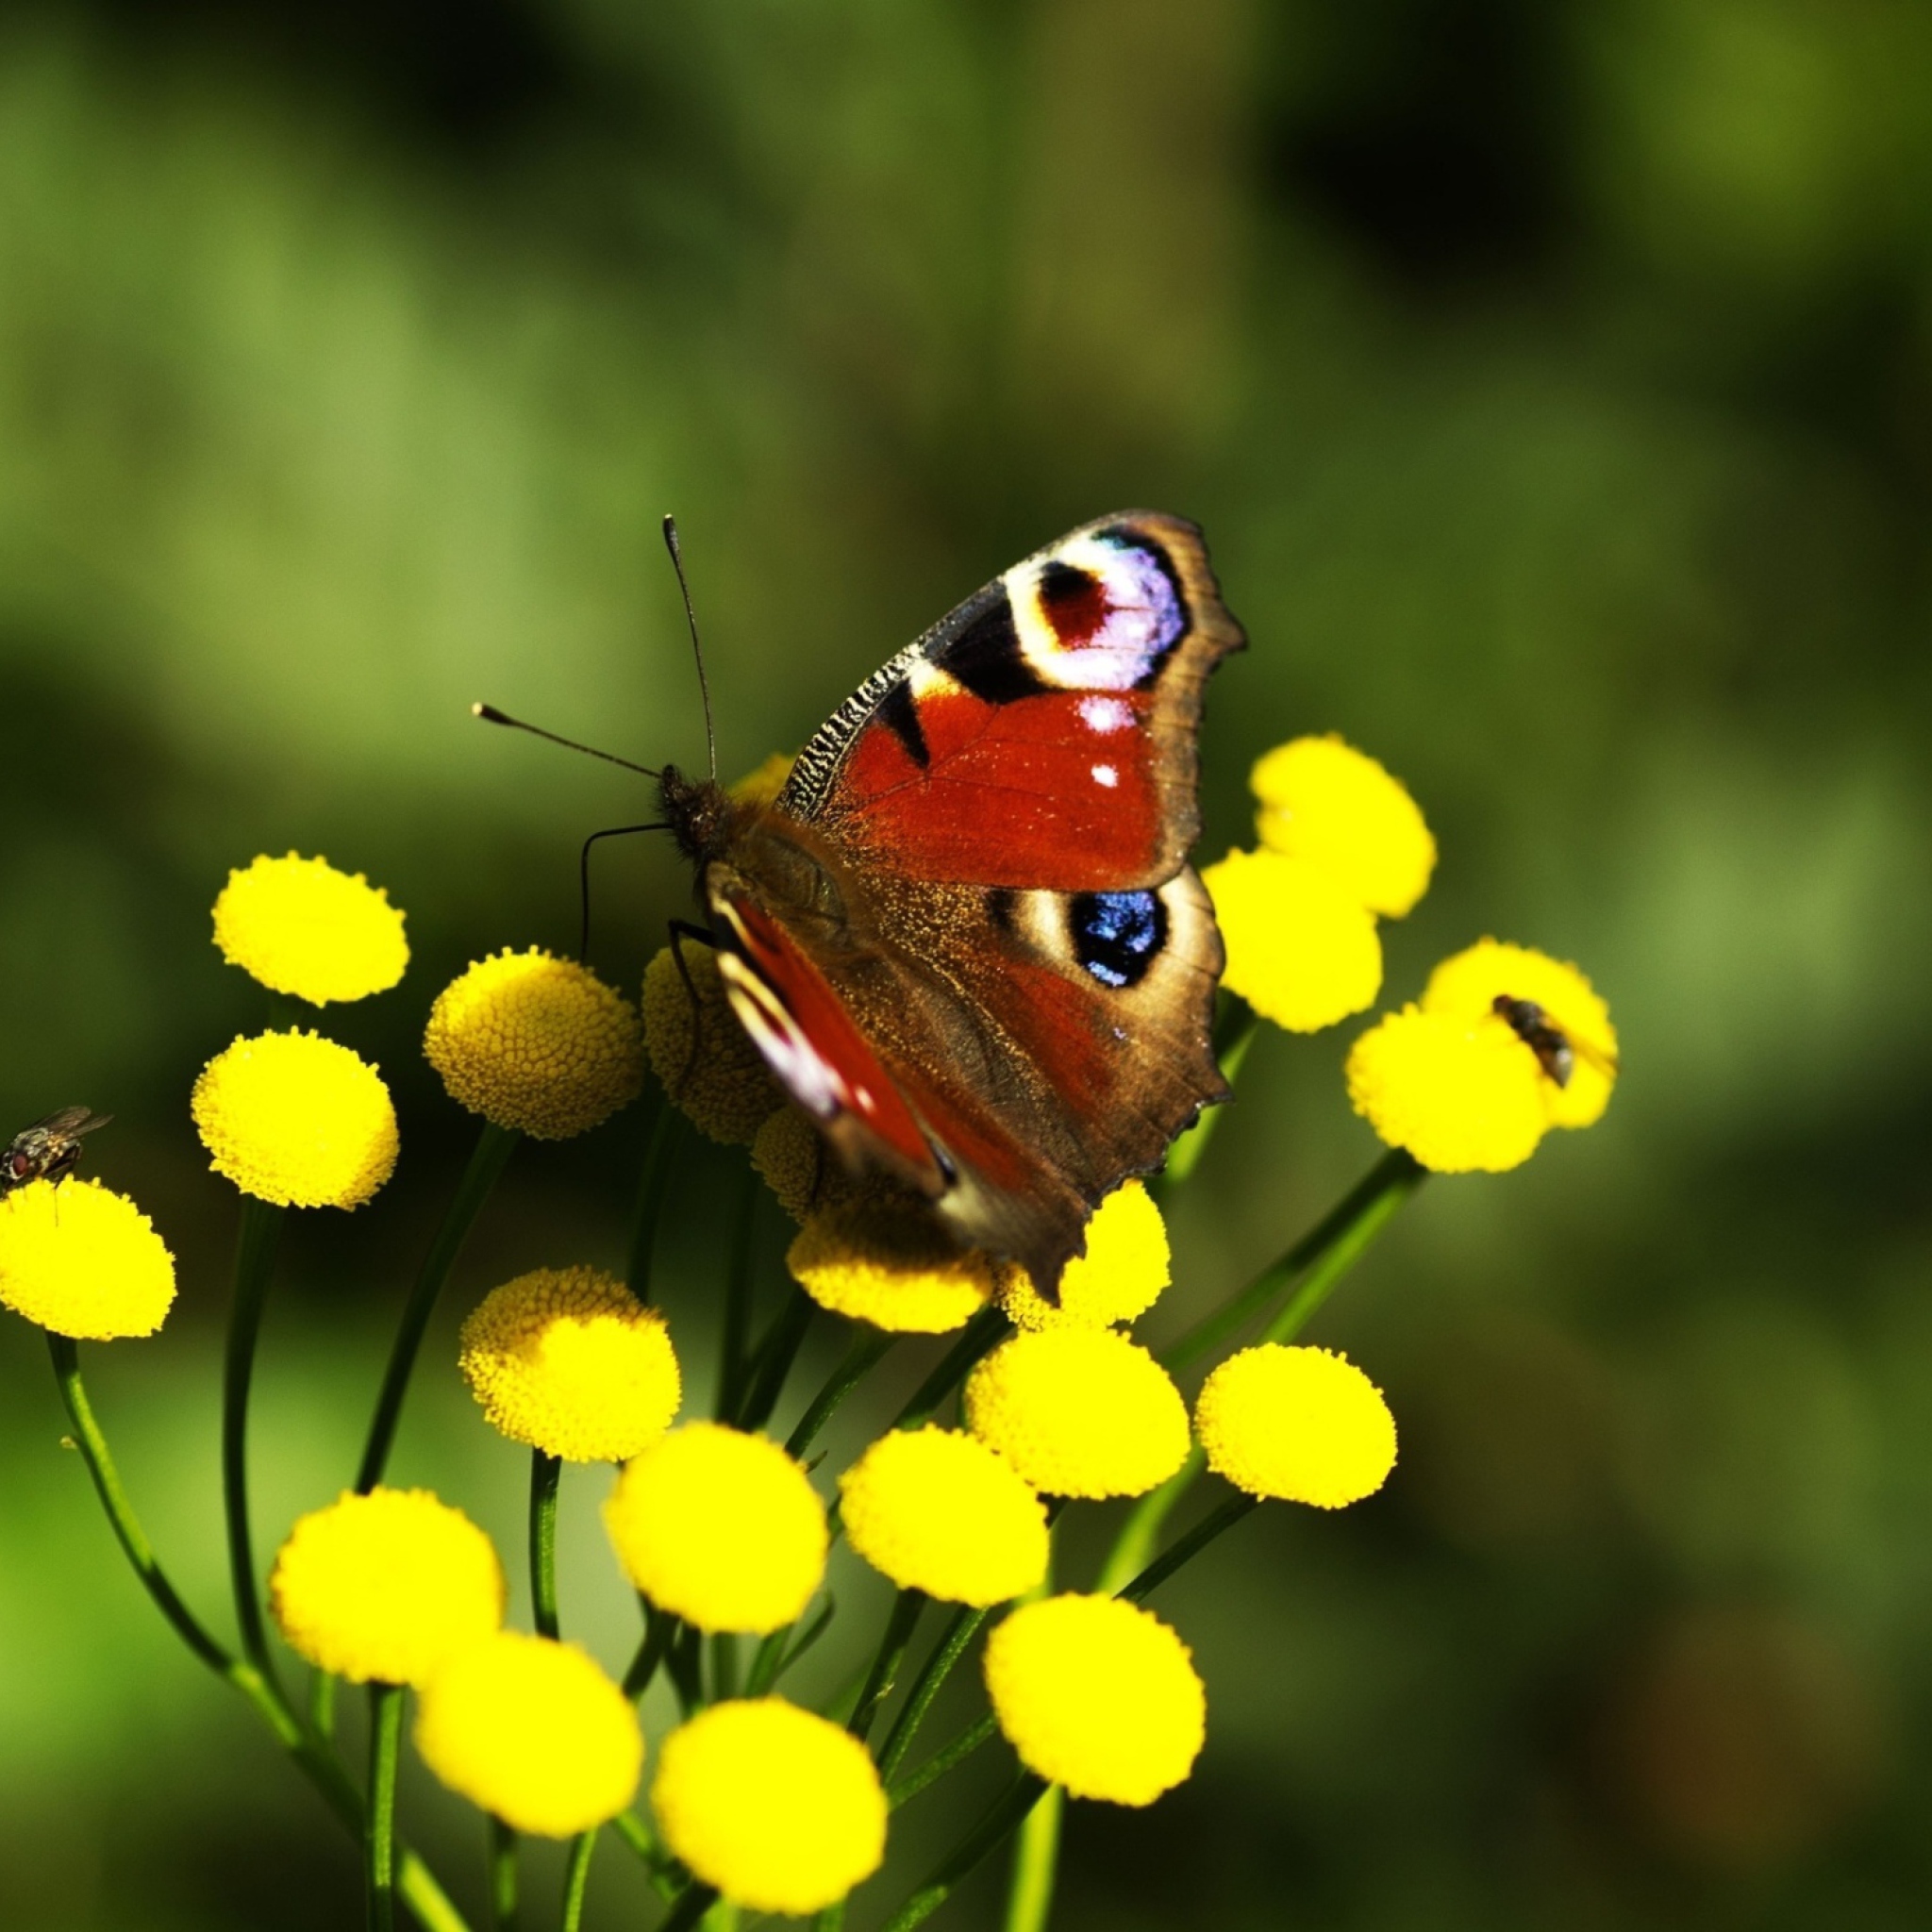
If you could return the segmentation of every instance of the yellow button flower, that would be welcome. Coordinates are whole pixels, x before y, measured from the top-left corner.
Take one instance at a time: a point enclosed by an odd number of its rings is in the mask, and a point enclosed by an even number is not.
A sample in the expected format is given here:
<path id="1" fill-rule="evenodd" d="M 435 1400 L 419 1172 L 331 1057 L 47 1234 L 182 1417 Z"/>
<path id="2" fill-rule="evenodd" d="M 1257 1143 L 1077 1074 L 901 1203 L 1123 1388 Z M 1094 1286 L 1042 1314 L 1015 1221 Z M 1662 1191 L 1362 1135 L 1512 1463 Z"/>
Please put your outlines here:
<path id="1" fill-rule="evenodd" d="M 725 1144 L 750 1144 L 763 1122 L 788 1100 L 731 1008 L 709 948 L 689 941 L 679 947 L 691 981 L 688 989 L 672 948 L 661 948 L 648 965 L 642 987 L 642 1015 L 650 1064 L 675 1104 L 706 1136 Z M 698 1050 L 692 1053 L 694 1017 L 699 1032 Z"/>
<path id="2" fill-rule="evenodd" d="M 994 1629 L 985 1650 L 984 1675 L 999 1725 L 1026 1767 L 1077 1797 L 1144 1807 L 1188 1777 L 1205 1740 L 1205 1693 L 1187 1649 L 1174 1631 L 1150 1612 L 1116 1597 L 1065 1594 L 1020 1607 Z"/>
<path id="3" fill-rule="evenodd" d="M 878 1173 L 853 1174 L 803 1109 L 787 1102 L 766 1117 L 751 1141 L 751 1160 L 787 1213 L 801 1224 L 816 1209 L 839 1207 L 853 1201 L 888 1199 L 904 1191 Z"/>
<path id="4" fill-rule="evenodd" d="M 1370 1007 L 1380 988 L 1384 966 L 1374 917 L 1355 895 L 1309 858 L 1268 851 L 1236 851 L 1203 873 L 1227 952 L 1223 983 L 1264 1018 L 1291 1031 L 1313 1032 Z"/>
<path id="5" fill-rule="evenodd" d="M 534 1271 L 492 1291 L 468 1317 L 461 1331 L 458 1366 L 491 1424 L 511 1440 L 576 1462 L 627 1460 L 663 1434 L 675 1415 L 682 1395 L 679 1370 L 662 1314 L 639 1303 L 623 1283 L 590 1267 Z"/>
<path id="6" fill-rule="evenodd" d="M 281 858 L 259 856 L 244 870 L 232 871 L 213 908 L 214 941 L 225 959 L 272 990 L 317 1005 L 358 1000 L 394 986 L 402 977 L 410 954 L 404 934 L 404 914 L 360 874 L 344 874 L 321 858 L 304 858 L 292 852 Z"/>
<path id="7" fill-rule="evenodd" d="M 269 1581 L 269 1604 L 285 1639 L 300 1656 L 323 1670 L 356 1682 L 423 1684 L 452 1652 L 495 1631 L 502 1623 L 507 1590 L 501 1566 L 488 1536 L 463 1514 L 426 1491 L 376 1489 L 365 1495 L 345 1492 L 336 1503 L 299 1518 L 278 1555 Z"/>
<path id="8" fill-rule="evenodd" d="M 0 1198 L 0 1304 L 53 1333 L 83 1341 L 149 1335 L 158 1329 L 176 1294 L 174 1258 L 147 1218 L 130 1200 L 94 1180 L 52 1182 L 40 1178 Z"/>
<path id="9" fill-rule="evenodd" d="M 805 1915 L 832 1905 L 878 1869 L 884 1857 L 887 1805 L 873 1760 L 863 1745 L 841 1728 L 778 1697 L 722 1702 L 698 1714 L 665 1740 L 649 1798 L 665 1844 L 694 1874 L 734 1903 L 756 1911 Z"/>
<path id="10" fill-rule="evenodd" d="M 291 1030 L 239 1039 L 208 1064 L 196 1081 L 192 1097 L 192 1116 L 213 1168 L 245 1193 L 283 1207 L 355 1208 L 372 1198 L 391 1174 L 399 1150 L 396 1118 L 389 1091 L 377 1071 L 346 1047 L 312 1033 Z"/>
<path id="11" fill-rule="evenodd" d="M 1342 1355 L 1310 1347 L 1264 1344 L 1238 1352 L 1210 1373 L 1197 1401 L 1195 1423 L 1209 1467 L 1237 1487 L 1259 1497 L 1291 1500 L 1324 1508 L 1339 1508 L 1372 1494 L 1384 1484 L 1396 1460 L 1396 1429 L 1386 1402 L 1373 1382 Z"/>
<path id="12" fill-rule="evenodd" d="M 994 1263 L 982 1253 L 959 1249 L 924 1203 L 874 1195 L 823 1208 L 810 1214 L 787 1254 L 787 1268 L 814 1301 L 830 1311 L 894 1332 L 942 1333 L 961 1326 L 993 1297 L 1000 1276 Z"/>
<path id="13" fill-rule="evenodd" d="M 1097 1327 L 1131 1322 L 1152 1306 L 1171 1281 L 1171 1251 L 1162 1213 L 1141 1181 L 1131 1178 L 1102 1201 L 1088 1223 L 1086 1252 L 1070 1262 L 1062 1274 L 1058 1307 L 1041 1297 L 1025 1273 L 1015 1266 L 1004 1271 L 1003 1309 L 1017 1327 L 1027 1329 L 1064 1325 Z"/>
<path id="14" fill-rule="evenodd" d="M 1025 1592 L 1046 1574 L 1048 1541 L 1045 1509 L 1033 1491 L 992 1449 L 967 1434 L 929 1425 L 917 1431 L 895 1431 L 875 1441 L 840 1480 L 842 1523 L 855 1552 L 903 1589 L 917 1589 L 937 1599 L 986 1607 Z"/>
<path id="15" fill-rule="evenodd" d="M 1524 1043 L 1544 1075 L 1541 1091 L 1552 1125 L 1571 1128 L 1591 1125 L 1607 1108 L 1617 1072 L 1617 1037 L 1605 1002 L 1577 968 L 1528 948 L 1487 939 L 1438 964 L 1420 1002 L 1424 1009 L 1474 1021 L 1494 1017 L 1523 1040 L 1523 1034 L 1498 1008 L 1499 999 L 1507 1003 L 1531 1039 Z"/>
<path id="16" fill-rule="evenodd" d="M 425 1053 L 457 1104 L 500 1126 L 544 1140 L 564 1140 L 586 1132 L 635 1099 L 642 1085 L 643 1055 L 640 1020 L 629 1005 L 586 968 L 533 948 L 524 953 L 503 952 L 473 965 L 438 994 L 425 1038 Z"/>
<path id="17" fill-rule="evenodd" d="M 774 803 L 789 778 L 794 762 L 794 755 L 775 751 L 748 773 L 728 787 L 729 795 L 736 803 L 767 806 Z"/>
<path id="18" fill-rule="evenodd" d="M 605 1521 L 620 1560 L 632 1584 L 657 1605 L 705 1630 L 766 1634 L 798 1618 L 823 1578 L 828 1541 L 824 1509 L 802 1468 L 771 1440 L 710 1423 L 692 1423 L 668 1434 L 627 1463 L 605 1508 Z"/>
<path id="19" fill-rule="evenodd" d="M 1067 1326 L 1017 1334 L 996 1348 L 972 1372 L 964 1390 L 966 1424 L 1040 1491 L 1058 1496 L 1096 1498 L 1144 1493 L 1173 1474 L 1186 1458 L 1191 1444 L 1185 1406 L 1172 1380 L 1149 1353 L 1112 1330 Z"/>
<path id="20" fill-rule="evenodd" d="M 1274 851 L 1308 859 L 1325 871 L 1355 900 L 1375 912 L 1397 918 L 1407 913 L 1426 891 L 1437 856 L 1435 841 L 1410 794 L 1378 761 L 1332 735 L 1300 738 L 1269 751 L 1254 767 L 1250 784 L 1260 804 L 1256 824 L 1263 844 Z"/>
<path id="21" fill-rule="evenodd" d="M 629 1806 L 640 1781 L 645 1748 L 635 1710 L 622 1690 L 581 1647 L 505 1629 L 456 1651 L 434 1672 L 422 1690 L 413 1738 L 423 1760 L 443 1784 L 519 1831 L 560 1839 L 591 1829 Z"/>
<path id="22" fill-rule="evenodd" d="M 1386 1143 L 1407 1150 L 1424 1167 L 1444 1173 L 1507 1171 L 1530 1158 L 1550 1122 L 1538 1064 L 1503 1021 L 1491 1016 L 1468 1020 L 1410 1006 L 1386 1016 L 1353 1044 L 1345 1067 L 1350 1102 Z"/>

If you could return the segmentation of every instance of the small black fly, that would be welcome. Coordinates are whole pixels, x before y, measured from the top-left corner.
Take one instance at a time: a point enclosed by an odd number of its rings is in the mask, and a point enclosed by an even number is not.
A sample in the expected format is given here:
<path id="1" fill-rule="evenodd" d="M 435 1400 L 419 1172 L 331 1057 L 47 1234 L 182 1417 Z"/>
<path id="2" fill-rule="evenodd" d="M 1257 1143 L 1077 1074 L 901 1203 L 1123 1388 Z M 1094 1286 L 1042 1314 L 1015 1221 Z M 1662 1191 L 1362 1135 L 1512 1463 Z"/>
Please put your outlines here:
<path id="1" fill-rule="evenodd" d="M 81 1138 L 108 1124 L 112 1116 L 93 1114 L 88 1107 L 75 1106 L 59 1109 L 18 1133 L 0 1154 L 0 1198 L 40 1178 L 58 1183 L 75 1171 L 81 1156 Z"/>

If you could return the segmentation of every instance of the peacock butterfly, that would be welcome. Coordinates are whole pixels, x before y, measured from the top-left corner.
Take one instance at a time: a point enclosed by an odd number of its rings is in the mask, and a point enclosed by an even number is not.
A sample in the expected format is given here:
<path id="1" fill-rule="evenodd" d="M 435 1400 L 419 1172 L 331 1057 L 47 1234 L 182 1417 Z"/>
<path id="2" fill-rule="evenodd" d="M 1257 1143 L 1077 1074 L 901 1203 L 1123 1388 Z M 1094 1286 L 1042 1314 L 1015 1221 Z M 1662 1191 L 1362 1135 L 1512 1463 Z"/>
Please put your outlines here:
<path id="1" fill-rule="evenodd" d="M 1186 858 L 1198 833 L 1196 738 L 1207 675 L 1245 638 L 1222 603 L 1198 528 L 1171 515 L 1128 511 L 1082 526 L 984 587 L 862 684 L 806 744 L 774 804 L 750 805 L 667 766 L 659 777 L 664 816 L 692 864 L 730 1005 L 778 1079 L 850 1167 L 881 1169 L 926 1197 L 963 1243 L 1016 1258 L 1052 1294 L 1096 1204 L 1127 1176 L 1156 1169 L 1175 1135 L 1228 1091 L 1211 1053 L 1211 1011 L 1224 953 L 1208 896 Z"/>

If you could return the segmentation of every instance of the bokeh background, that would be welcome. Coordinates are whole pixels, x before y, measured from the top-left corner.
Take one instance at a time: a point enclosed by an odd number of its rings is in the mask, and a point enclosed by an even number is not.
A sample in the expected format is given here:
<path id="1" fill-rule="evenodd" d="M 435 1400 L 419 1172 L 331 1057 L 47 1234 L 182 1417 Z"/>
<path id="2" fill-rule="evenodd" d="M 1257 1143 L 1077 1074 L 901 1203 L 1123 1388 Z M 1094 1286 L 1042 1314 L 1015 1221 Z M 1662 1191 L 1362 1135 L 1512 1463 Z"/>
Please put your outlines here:
<path id="1" fill-rule="evenodd" d="M 406 1149 L 392 1186 L 361 1214 L 303 1217 L 286 1245 L 258 1386 L 262 1540 L 346 1480 L 398 1297 L 472 1137 L 417 1053 L 428 998 L 465 961 L 504 943 L 575 943 L 576 841 L 648 814 L 639 780 L 469 722 L 479 696 L 648 762 L 701 755 L 697 696 L 656 519 L 679 512 L 730 771 L 798 743 L 850 686 L 959 596 L 1064 526 L 1131 503 L 1197 517 L 1254 646 L 1216 678 L 1205 740 L 1209 855 L 1244 837 L 1248 761 L 1291 733 L 1340 728 L 1408 781 L 1442 841 L 1436 889 L 1388 941 L 1394 1001 L 1443 953 L 1491 931 L 1579 959 L 1613 1003 L 1626 1070 L 1609 1118 L 1507 1177 L 1433 1183 L 1320 1321 L 1390 1390 L 1405 1449 L 1387 1492 L 1339 1519 L 1268 1508 L 1162 1592 L 1210 1685 L 1210 1741 L 1194 1781 L 1144 1815 L 1073 1807 L 1059 1928 L 1907 1927 L 1932 1894 L 1932 1360 L 1927 517 L 1932 479 L 1932 15 L 1910 0 L 870 0 L 97 2 L 0 14 L 0 1125 L 77 1100 L 116 1114 L 89 1164 L 151 1209 L 181 1257 L 184 1295 L 161 1338 L 91 1351 L 95 1391 L 142 1509 L 184 1588 L 220 1617 L 215 1375 L 235 1200 L 207 1174 L 185 1117 L 193 1071 L 262 1007 L 208 944 L 208 907 L 228 866 L 292 846 L 370 873 L 408 909 L 416 958 L 401 991 L 325 1017 L 394 1083 Z M 163 1932 L 358 1924 L 353 1854 L 249 1718 L 174 1644 L 121 1565 L 62 1433 L 39 1336 L 0 1324 L 0 1922 L 12 1932 Z M 580 1143 L 522 1151 L 452 1285 L 397 1457 L 519 1548 L 524 1456 L 488 1434 L 454 1377 L 453 1324 L 481 1291 L 526 1265 L 617 1257 L 644 1129 L 639 1108 Z M 1374 1158 L 1338 1079 L 1349 1028 L 1260 1043 L 1208 1166 L 1174 1213 L 1180 1271 L 1156 1338 L 1248 1276 Z M 692 1149 L 665 1241 L 665 1296 L 700 1396 L 738 1184 L 732 1158 Z M 600 858 L 593 958 L 631 986 L 688 886 L 651 841 Z M 565 1622 L 616 1663 L 635 1632 L 580 1471 L 565 1485 Z M 475 1905 L 476 1821 L 410 1774 L 408 1826 Z M 929 1796 L 854 1924 L 871 1924 L 953 1829 Z M 607 1849 L 591 1894 L 599 1928 L 653 1923 L 636 1866 Z M 841 1426 L 849 1450 L 930 1357 L 908 1345 Z M 997 1924 L 996 1869 L 939 1924 Z M 776 1301 L 784 1228 L 760 1223 L 760 1294 Z M 831 1690 L 854 1655 L 828 1643 L 806 1687 Z M 882 1596 L 841 1572 L 853 1624 Z M 1069 1538 L 1076 1583 L 1105 1525 Z"/>

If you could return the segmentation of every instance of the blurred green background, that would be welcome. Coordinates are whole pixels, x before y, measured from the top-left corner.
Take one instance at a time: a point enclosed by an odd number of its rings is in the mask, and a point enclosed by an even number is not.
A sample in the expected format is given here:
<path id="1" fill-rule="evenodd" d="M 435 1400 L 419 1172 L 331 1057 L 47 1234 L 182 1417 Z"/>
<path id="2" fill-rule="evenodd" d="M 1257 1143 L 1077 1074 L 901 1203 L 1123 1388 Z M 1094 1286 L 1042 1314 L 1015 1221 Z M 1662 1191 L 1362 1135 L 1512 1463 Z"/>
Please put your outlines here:
<path id="1" fill-rule="evenodd" d="M 469 721 L 479 696 L 649 762 L 699 756 L 697 699 L 656 519 L 679 512 L 730 771 L 798 743 L 858 678 L 985 577 L 1077 521 L 1134 503 L 1198 518 L 1254 647 L 1216 678 L 1205 739 L 1209 856 L 1245 836 L 1248 761 L 1289 734 L 1339 728 L 1406 778 L 1443 845 L 1433 893 L 1389 939 L 1388 999 L 1412 996 L 1434 958 L 1490 931 L 1579 959 L 1612 1002 L 1626 1072 L 1608 1119 L 1509 1176 L 1433 1183 L 1319 1323 L 1390 1391 L 1405 1453 L 1385 1494 L 1342 1517 L 1265 1509 L 1161 1593 L 1208 1679 L 1211 1738 L 1194 1780 L 1146 1814 L 1073 1807 L 1058 1928 L 1907 1927 L 1932 1903 L 1932 1360 L 1927 517 L 1932 483 L 1932 13 L 1909 0 L 677 0 L 97 2 L 0 17 L 0 1125 L 77 1100 L 117 1115 L 88 1163 L 151 1210 L 181 1259 L 183 1297 L 161 1338 L 89 1351 L 95 1391 L 148 1523 L 189 1593 L 220 1616 L 214 1404 L 234 1198 L 207 1174 L 185 1116 L 192 1073 L 263 1005 L 208 945 L 207 908 L 228 866 L 292 846 L 371 874 L 408 910 L 416 958 L 401 990 L 324 1022 L 385 1067 L 404 1118 L 397 1178 L 363 1213 L 302 1217 L 287 1243 L 258 1383 L 262 1541 L 346 1481 L 400 1292 L 472 1138 L 417 1053 L 427 1000 L 464 961 L 504 943 L 575 944 L 576 841 L 647 814 L 640 781 Z M 0 1924 L 12 1932 L 136 1932 L 358 1924 L 352 1851 L 248 1718 L 166 1635 L 119 1560 L 62 1433 L 39 1336 L 0 1325 Z M 453 1372 L 453 1325 L 481 1291 L 530 1264 L 616 1259 L 644 1130 L 639 1108 L 577 1144 L 523 1150 L 464 1260 L 427 1354 L 394 1471 L 461 1502 L 517 1560 L 525 1459 L 477 1420 Z M 1338 1079 L 1349 1028 L 1260 1044 L 1208 1164 L 1174 1213 L 1179 1279 L 1146 1332 L 1168 1334 L 1279 1249 L 1374 1158 Z M 701 1150 L 682 1168 L 664 1293 L 700 1397 L 737 1170 Z M 602 855 L 593 958 L 629 986 L 688 889 L 670 855 L 637 840 Z M 635 1628 L 594 1517 L 605 1477 L 565 1485 L 565 1624 L 618 1663 Z M 476 1820 L 408 1773 L 408 1826 L 476 1906 Z M 955 1828 L 929 1796 L 853 1924 L 870 1926 Z M 599 1928 L 653 1923 L 635 1864 L 608 1848 L 591 1890 Z M 853 1448 L 934 1352 L 908 1345 L 837 1435 Z M 996 1869 L 938 1924 L 996 1924 Z M 1064 1574 L 1083 1582 L 1102 1531 L 1074 1516 Z M 783 1226 L 761 1222 L 761 1294 L 776 1302 Z M 806 1688 L 831 1689 L 854 1655 L 828 1644 Z M 841 1571 L 853 1624 L 884 1594 Z"/>

